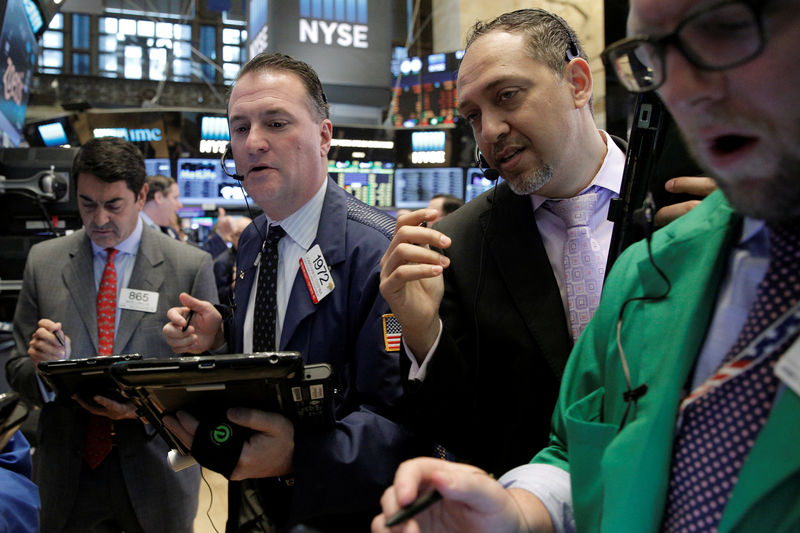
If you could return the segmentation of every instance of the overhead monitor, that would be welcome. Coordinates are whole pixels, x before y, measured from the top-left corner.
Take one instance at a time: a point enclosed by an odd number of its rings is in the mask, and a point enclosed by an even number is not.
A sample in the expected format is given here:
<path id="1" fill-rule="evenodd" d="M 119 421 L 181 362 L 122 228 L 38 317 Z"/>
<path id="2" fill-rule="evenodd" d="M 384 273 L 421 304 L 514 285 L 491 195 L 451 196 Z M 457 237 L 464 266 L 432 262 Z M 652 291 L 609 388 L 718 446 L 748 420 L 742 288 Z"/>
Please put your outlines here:
<path id="1" fill-rule="evenodd" d="M 393 193 L 394 167 L 393 163 L 374 161 L 354 161 L 336 162 L 330 161 L 328 167 L 328 174 L 343 188 L 358 199 L 371 206 L 386 208 L 391 207 L 393 202 Z"/>
<path id="2" fill-rule="evenodd" d="M 68 140 L 66 131 L 62 122 L 51 122 L 53 123 L 41 124 L 36 127 L 44 145 L 48 147 L 55 147 L 68 144 Z"/>
<path id="3" fill-rule="evenodd" d="M 426 57 L 394 58 L 392 66 L 394 94 L 392 111 L 392 124 L 398 128 L 404 127 L 409 128 L 425 126 L 440 126 L 454 123 L 457 119 L 457 100 L 456 81 L 459 61 L 463 52 L 435 53 Z"/>
<path id="4" fill-rule="evenodd" d="M 460 168 L 404 168 L 395 171 L 395 207 L 400 208 L 417 208 L 426 207 L 435 194 L 449 194 L 462 199 L 464 198 L 464 170 Z"/>
<path id="5" fill-rule="evenodd" d="M 181 202 L 186 206 L 198 205 L 213 207 L 244 207 L 246 193 L 237 180 L 223 173 L 219 158 L 178 158 L 177 163 L 177 178 Z M 235 174 L 235 166 L 233 160 L 226 160 L 228 173 Z"/>

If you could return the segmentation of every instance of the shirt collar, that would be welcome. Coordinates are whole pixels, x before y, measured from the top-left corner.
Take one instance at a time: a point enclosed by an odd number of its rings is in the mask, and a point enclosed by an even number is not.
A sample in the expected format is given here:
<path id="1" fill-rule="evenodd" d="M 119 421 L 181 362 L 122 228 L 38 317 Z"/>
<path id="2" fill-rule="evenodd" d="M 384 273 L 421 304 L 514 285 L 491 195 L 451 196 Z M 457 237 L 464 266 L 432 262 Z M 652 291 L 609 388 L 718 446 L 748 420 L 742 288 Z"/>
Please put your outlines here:
<path id="1" fill-rule="evenodd" d="M 136 255 L 140 244 L 143 230 L 143 220 L 139 216 L 136 226 L 129 237 L 114 246 L 120 253 Z M 100 247 L 90 240 L 94 256 L 101 255 L 102 259 L 106 257 L 105 248 Z"/>
<path id="2" fill-rule="evenodd" d="M 609 135 L 606 131 L 599 130 L 607 146 L 607 150 L 602 164 L 589 185 L 578 193 L 578 195 L 583 194 L 590 189 L 605 189 L 617 197 L 621 188 L 621 182 L 624 169 L 625 159 L 625 155 Z M 530 194 L 534 210 L 538 209 L 543 203 L 551 198 L 535 194 Z"/>
<path id="3" fill-rule="evenodd" d="M 753 254 L 759 256 L 769 256 L 769 233 L 765 221 L 745 216 L 742 226 L 741 236 L 736 246 L 747 249 Z"/>
<path id="4" fill-rule="evenodd" d="M 328 183 L 327 177 L 323 182 L 319 189 L 311 199 L 299 209 L 284 219 L 279 221 L 274 221 L 267 217 L 268 223 L 271 224 L 277 223 L 284 229 L 287 235 L 300 246 L 304 249 L 310 248 L 317 234 L 319 222 Z"/>
<path id="5" fill-rule="evenodd" d="M 140 216 L 146 224 L 150 226 L 150 227 L 157 228 L 159 227 L 153 220 L 150 216 L 143 211 L 140 211 Z"/>

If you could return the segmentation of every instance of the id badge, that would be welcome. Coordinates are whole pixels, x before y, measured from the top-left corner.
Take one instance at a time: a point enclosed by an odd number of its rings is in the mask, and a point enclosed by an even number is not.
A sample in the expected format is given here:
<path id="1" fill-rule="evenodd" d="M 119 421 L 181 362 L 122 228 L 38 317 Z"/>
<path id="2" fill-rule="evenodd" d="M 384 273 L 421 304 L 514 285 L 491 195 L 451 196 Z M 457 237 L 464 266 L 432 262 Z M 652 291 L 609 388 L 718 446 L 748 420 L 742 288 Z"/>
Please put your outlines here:
<path id="1" fill-rule="evenodd" d="M 310 249 L 299 261 L 301 270 L 303 275 L 313 303 L 316 304 L 331 292 L 335 287 L 332 275 L 328 266 L 322 254 L 320 246 L 317 244 Z"/>
<path id="2" fill-rule="evenodd" d="M 119 308 L 150 313 L 156 312 L 158 306 L 159 292 L 141 290 L 125 288 L 120 293 L 120 297 Z"/>

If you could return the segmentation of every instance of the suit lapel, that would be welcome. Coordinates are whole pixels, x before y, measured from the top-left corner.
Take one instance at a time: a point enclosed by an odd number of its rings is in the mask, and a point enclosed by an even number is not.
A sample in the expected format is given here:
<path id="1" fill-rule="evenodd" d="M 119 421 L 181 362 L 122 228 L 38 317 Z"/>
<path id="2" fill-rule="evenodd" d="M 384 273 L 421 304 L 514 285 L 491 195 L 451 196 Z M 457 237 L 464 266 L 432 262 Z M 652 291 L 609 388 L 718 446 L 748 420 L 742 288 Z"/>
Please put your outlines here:
<path id="1" fill-rule="evenodd" d="M 506 287 L 541 352 L 556 375 L 561 377 L 572 343 L 563 309 L 563 304 L 557 284 L 533 215 L 533 210 L 529 196 L 514 194 L 505 183 L 498 186 L 494 205 L 480 215 L 482 230 L 486 236 L 486 244 L 495 262 Z M 500 238 L 496 238 L 497 228 L 509 228 Z M 491 221 L 493 216 L 497 222 Z"/>
<path id="2" fill-rule="evenodd" d="M 338 290 L 342 291 L 347 290 L 338 271 L 338 266 L 346 260 L 346 252 L 345 248 L 347 211 L 345 193 L 336 183 L 329 179 L 320 217 L 317 237 L 312 245 L 319 244 L 323 255 L 331 271 L 336 287 L 334 291 Z M 280 349 L 285 349 L 301 322 L 316 311 L 321 304 L 314 305 L 302 274 L 298 269 L 292 288 L 283 324 L 280 343 Z M 328 298 L 334 297 L 329 294 Z"/>
<path id="3" fill-rule="evenodd" d="M 89 356 L 96 355 L 99 350 L 96 307 L 96 293 L 92 249 L 88 235 L 84 233 L 84 237 L 78 241 L 74 248 L 70 252 L 70 261 L 62 273 L 63 281 L 69 292 L 77 310 L 78 315 L 89 333 L 93 349 L 93 354 L 74 354 L 78 356 Z"/>
<path id="4" fill-rule="evenodd" d="M 660 522 L 666 495 L 678 404 L 704 340 L 716 299 L 719 283 L 727 263 L 729 246 L 736 235 L 735 224 L 730 224 L 731 210 L 719 207 L 705 220 L 698 220 L 696 231 L 678 241 L 672 238 L 669 226 L 662 231 L 662 237 L 654 247 L 654 260 L 672 282 L 672 287 L 666 299 L 632 303 L 626 310 L 622 325 L 625 352 L 633 363 L 630 368 L 633 386 L 647 383 L 649 390 L 638 402 L 625 427 L 606 449 L 602 461 L 604 487 L 603 524 L 630 524 L 630 531 L 656 530 Z M 664 292 L 665 284 L 645 256 L 637 265 L 643 295 L 658 295 Z M 625 405 L 621 400 L 625 387 L 621 375 L 616 382 L 606 384 L 606 402 L 617 408 L 609 415 L 615 421 L 621 418 Z M 693 262 L 692 275 L 687 275 L 687 261 Z M 636 510 L 630 508 L 629 501 L 637 501 Z M 619 367 L 612 371 L 622 372 L 618 362 L 611 361 Z M 653 339 L 666 339 L 662 343 Z"/>
<path id="5" fill-rule="evenodd" d="M 128 287 L 127 288 L 159 292 L 164 281 L 164 271 L 162 267 L 164 262 L 163 253 L 158 243 L 158 233 L 144 224 L 141 240 Z M 123 309 L 120 315 L 120 320 L 114 342 L 114 353 L 124 353 L 128 342 L 144 316 L 146 312 Z"/>
<path id="6" fill-rule="evenodd" d="M 721 532 L 728 531 L 747 513 L 753 510 L 761 498 L 767 495 L 782 482 L 800 471 L 800 453 L 798 453 L 798 442 L 800 442 L 800 424 L 797 417 L 800 412 L 800 397 L 786 386 L 780 394 L 764 427 L 757 438 L 742 467 L 739 477 L 728 502 L 719 528 Z"/>

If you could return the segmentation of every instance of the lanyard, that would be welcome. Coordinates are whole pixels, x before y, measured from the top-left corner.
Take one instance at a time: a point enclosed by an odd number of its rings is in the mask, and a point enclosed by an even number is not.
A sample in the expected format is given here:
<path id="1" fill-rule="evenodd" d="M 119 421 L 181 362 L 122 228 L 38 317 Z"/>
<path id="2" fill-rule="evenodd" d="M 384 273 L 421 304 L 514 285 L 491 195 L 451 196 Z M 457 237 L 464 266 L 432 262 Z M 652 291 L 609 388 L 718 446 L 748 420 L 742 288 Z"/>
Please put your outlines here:
<path id="1" fill-rule="evenodd" d="M 712 390 L 745 371 L 753 365 L 758 363 L 800 331 L 800 303 L 798 303 L 762 332 L 733 359 L 725 364 L 703 383 L 692 391 L 680 404 L 680 413 L 682 414 L 686 408 L 698 399 Z"/>

